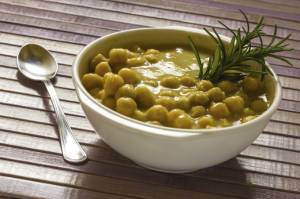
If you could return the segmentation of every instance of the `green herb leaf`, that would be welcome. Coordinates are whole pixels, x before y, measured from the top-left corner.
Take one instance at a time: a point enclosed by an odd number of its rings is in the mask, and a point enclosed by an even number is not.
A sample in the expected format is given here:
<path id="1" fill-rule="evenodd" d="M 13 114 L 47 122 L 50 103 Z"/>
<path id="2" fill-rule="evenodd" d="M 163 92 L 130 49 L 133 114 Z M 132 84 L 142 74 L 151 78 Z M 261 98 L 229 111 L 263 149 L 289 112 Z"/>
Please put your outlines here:
<path id="1" fill-rule="evenodd" d="M 235 80 L 239 80 L 249 75 L 261 74 L 262 80 L 267 73 L 271 74 L 271 72 L 266 64 L 265 58 L 269 57 L 277 59 L 287 63 L 287 64 L 292 65 L 285 57 L 274 53 L 293 50 L 286 47 L 289 45 L 284 43 L 290 38 L 290 35 L 282 39 L 278 38 L 277 33 L 277 25 L 274 26 L 274 31 L 272 35 L 268 35 L 263 31 L 264 23 L 263 25 L 264 18 L 262 17 L 251 31 L 250 29 L 250 24 L 247 16 L 241 9 L 240 11 L 245 19 L 246 27 L 242 27 L 235 30 L 232 29 L 220 21 L 218 22 L 233 34 L 233 36 L 229 44 L 225 45 L 217 31 L 213 27 L 211 32 L 204 28 L 206 32 L 213 40 L 216 44 L 215 52 L 213 54 L 209 59 L 205 73 L 203 75 L 203 64 L 200 59 L 199 52 L 193 40 L 189 36 L 190 43 L 197 60 L 200 69 L 199 76 L 200 79 L 207 79 L 216 82 L 222 79 Z M 255 61 L 261 65 L 261 69 L 258 70 L 244 63 L 248 61 Z M 271 36 L 271 40 L 266 46 L 263 42 L 263 36 Z M 260 45 L 254 45 L 253 40 L 257 39 L 258 39 Z"/>
<path id="2" fill-rule="evenodd" d="M 199 68 L 199 78 L 202 79 L 203 77 L 203 63 L 201 61 L 200 55 L 198 50 L 194 42 L 191 37 L 192 36 L 188 36 L 190 44 L 192 48 L 193 52 L 195 55 Z"/>

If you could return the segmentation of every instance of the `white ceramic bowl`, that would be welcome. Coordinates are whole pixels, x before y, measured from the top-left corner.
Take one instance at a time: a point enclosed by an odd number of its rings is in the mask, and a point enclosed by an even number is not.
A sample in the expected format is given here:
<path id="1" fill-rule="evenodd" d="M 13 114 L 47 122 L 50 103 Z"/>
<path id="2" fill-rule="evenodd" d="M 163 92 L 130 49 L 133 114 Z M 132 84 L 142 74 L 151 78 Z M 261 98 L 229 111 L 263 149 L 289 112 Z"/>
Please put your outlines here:
<path id="1" fill-rule="evenodd" d="M 272 70 L 274 78 L 268 77 L 267 86 L 269 91 L 274 94 L 272 103 L 268 110 L 255 119 L 244 124 L 225 128 L 211 129 L 199 129 L 187 130 L 156 126 L 143 123 L 122 115 L 96 102 L 93 98 L 84 88 L 80 80 L 83 74 L 87 72 L 89 62 L 97 53 L 101 52 L 105 54 L 112 48 L 119 47 L 128 47 L 136 44 L 141 46 L 174 45 L 180 46 L 188 44 L 187 36 L 189 35 L 193 37 L 199 46 L 211 50 L 215 47 L 214 43 L 203 30 L 180 27 L 167 27 L 165 28 L 150 28 L 136 29 L 119 32 L 105 36 L 94 41 L 85 47 L 76 58 L 73 67 L 73 80 L 79 99 L 88 119 L 94 128 L 108 145 L 121 154 L 132 160 L 138 164 L 151 169 L 165 172 L 178 173 L 189 172 L 218 164 L 234 157 L 252 143 L 262 131 L 277 108 L 281 98 L 281 87 L 279 83 L 278 78 Z M 228 41 L 228 37 L 222 37 L 223 41 Z"/>

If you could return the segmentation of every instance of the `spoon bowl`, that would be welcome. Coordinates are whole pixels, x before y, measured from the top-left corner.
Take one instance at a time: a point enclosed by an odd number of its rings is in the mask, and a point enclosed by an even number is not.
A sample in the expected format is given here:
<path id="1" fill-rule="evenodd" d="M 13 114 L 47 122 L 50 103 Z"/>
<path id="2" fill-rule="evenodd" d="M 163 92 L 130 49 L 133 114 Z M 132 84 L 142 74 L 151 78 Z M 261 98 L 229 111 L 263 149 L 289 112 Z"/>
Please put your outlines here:
<path id="1" fill-rule="evenodd" d="M 17 58 L 17 65 L 20 71 L 23 74 L 30 79 L 42 81 L 51 79 L 51 78 L 55 77 L 56 74 L 58 69 L 58 66 L 53 56 L 44 48 L 39 45 L 33 44 L 28 44 L 24 46 L 23 46 L 20 51 Z"/>

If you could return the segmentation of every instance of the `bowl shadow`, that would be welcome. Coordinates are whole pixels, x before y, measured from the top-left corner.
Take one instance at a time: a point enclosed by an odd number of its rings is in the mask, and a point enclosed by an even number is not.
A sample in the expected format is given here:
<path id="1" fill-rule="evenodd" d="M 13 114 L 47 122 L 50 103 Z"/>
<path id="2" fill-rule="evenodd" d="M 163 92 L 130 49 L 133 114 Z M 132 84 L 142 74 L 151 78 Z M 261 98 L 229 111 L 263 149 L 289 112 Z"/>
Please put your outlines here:
<path id="1" fill-rule="evenodd" d="M 146 197 L 142 194 L 148 194 L 150 198 L 154 197 L 162 198 L 165 191 L 170 188 L 175 189 L 179 193 L 183 190 L 182 194 L 187 193 L 194 193 L 192 198 L 199 197 L 200 199 L 203 194 L 208 194 L 212 197 L 220 195 L 241 198 L 252 198 L 253 195 L 251 186 L 248 186 L 247 176 L 245 171 L 237 158 L 234 158 L 223 163 L 215 166 L 199 170 L 191 173 L 175 174 L 165 173 L 151 170 L 138 165 L 115 151 L 105 144 L 103 140 L 99 139 L 97 143 L 102 146 L 101 149 L 94 148 L 93 150 L 88 150 L 87 152 L 89 156 L 100 161 L 91 161 L 86 164 L 88 165 L 92 165 L 94 174 L 99 178 L 106 177 L 123 181 L 124 186 L 120 185 L 116 188 L 122 191 L 118 194 L 132 194 L 132 196 Z M 87 177 L 82 179 L 84 183 L 93 187 L 95 183 L 95 180 Z M 135 188 L 141 185 L 138 183 L 144 184 L 145 189 L 149 188 L 145 193 L 135 192 Z M 152 194 L 150 190 L 156 189 L 156 185 L 160 187 L 157 191 Z M 177 198 L 189 198 L 189 195 L 181 196 L 179 194 Z M 97 189 L 102 185 L 102 180 L 100 180 L 98 186 L 93 188 Z M 138 184 L 127 183 L 128 182 L 135 182 Z M 129 193 L 127 189 L 133 191 Z"/>

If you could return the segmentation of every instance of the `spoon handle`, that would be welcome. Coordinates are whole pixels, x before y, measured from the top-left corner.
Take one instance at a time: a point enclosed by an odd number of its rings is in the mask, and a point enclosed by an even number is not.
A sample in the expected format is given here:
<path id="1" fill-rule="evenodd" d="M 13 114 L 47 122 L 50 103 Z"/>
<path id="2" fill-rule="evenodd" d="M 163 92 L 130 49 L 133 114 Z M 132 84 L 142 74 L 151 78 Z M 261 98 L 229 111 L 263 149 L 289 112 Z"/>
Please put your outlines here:
<path id="1" fill-rule="evenodd" d="M 69 162 L 74 163 L 79 163 L 85 161 L 87 158 L 87 156 L 76 139 L 72 136 L 72 131 L 67 121 L 63 111 L 60 105 L 59 100 L 57 96 L 54 88 L 50 80 L 45 80 L 47 81 L 43 81 L 46 87 L 51 98 L 54 109 L 56 113 L 56 119 L 59 131 L 59 134 L 62 152 L 64 159 Z"/>

